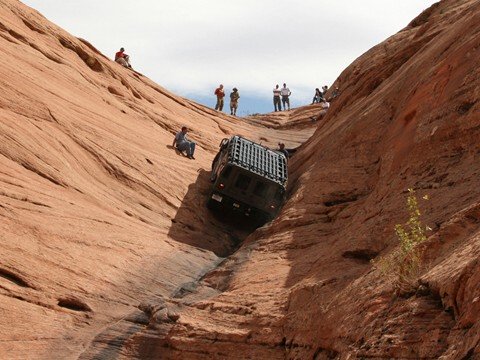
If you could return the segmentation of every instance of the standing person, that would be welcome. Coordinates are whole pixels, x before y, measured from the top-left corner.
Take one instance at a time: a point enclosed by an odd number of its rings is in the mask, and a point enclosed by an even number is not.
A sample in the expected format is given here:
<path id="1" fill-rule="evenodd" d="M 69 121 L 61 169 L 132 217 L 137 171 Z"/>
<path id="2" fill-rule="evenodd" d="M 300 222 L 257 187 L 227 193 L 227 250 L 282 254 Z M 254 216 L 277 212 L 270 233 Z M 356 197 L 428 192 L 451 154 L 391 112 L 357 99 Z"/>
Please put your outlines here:
<path id="1" fill-rule="evenodd" d="M 315 90 L 315 94 L 312 101 L 312 104 L 317 103 L 318 103 L 323 99 L 323 95 L 321 91 L 320 92 L 319 88 L 316 88 Z"/>
<path id="2" fill-rule="evenodd" d="M 279 89 L 279 85 L 277 84 L 275 88 L 273 90 L 273 100 L 275 112 L 278 111 L 281 111 L 281 104 L 280 100 L 281 90 Z M 278 110 L 277 109 L 278 106 Z"/>
<path id="3" fill-rule="evenodd" d="M 185 126 L 183 126 L 180 132 L 177 133 L 173 141 L 173 142 L 172 146 L 177 148 L 180 152 L 186 151 L 188 159 L 196 159 L 194 158 L 195 146 L 195 142 L 189 141 L 187 137 L 188 128 Z"/>
<path id="4" fill-rule="evenodd" d="M 233 88 L 233 90 L 230 94 L 230 105 L 231 115 L 232 115 L 236 116 L 236 111 L 238 107 L 238 101 L 240 97 L 239 93 L 237 88 Z"/>
<path id="5" fill-rule="evenodd" d="M 291 91 L 287 88 L 285 83 L 284 82 L 283 87 L 281 90 L 281 97 L 283 105 L 283 109 L 284 111 L 287 110 L 286 108 L 286 104 L 288 105 L 288 110 L 290 110 L 289 96 L 291 95 Z"/>
<path id="6" fill-rule="evenodd" d="M 122 47 L 115 55 L 115 61 L 125 67 L 131 68 L 131 65 L 129 59 L 129 55 L 128 55 L 124 53 L 125 49 Z"/>
<path id="7" fill-rule="evenodd" d="M 216 89 L 214 93 L 217 97 L 217 102 L 215 108 L 215 110 L 222 111 L 223 109 L 224 102 L 224 98 L 225 94 L 223 88 L 223 84 L 220 84 L 218 88 Z"/>

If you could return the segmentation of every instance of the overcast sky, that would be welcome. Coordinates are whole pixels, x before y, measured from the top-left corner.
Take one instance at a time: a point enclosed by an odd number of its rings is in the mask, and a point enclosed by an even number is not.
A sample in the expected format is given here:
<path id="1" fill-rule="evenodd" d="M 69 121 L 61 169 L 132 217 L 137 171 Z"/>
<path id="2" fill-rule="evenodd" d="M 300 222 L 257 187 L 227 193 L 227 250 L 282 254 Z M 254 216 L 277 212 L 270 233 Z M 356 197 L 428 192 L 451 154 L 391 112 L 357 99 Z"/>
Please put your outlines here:
<path id="1" fill-rule="evenodd" d="M 293 107 L 311 102 L 315 88 L 331 84 L 346 67 L 365 51 L 402 29 L 417 15 L 436 1 L 432 0 L 275 0 L 128 0 L 23 0 L 24 3 L 38 10 L 50 20 L 76 36 L 86 39 L 106 55 L 111 57 L 122 45 L 130 56 L 133 67 L 159 84 L 176 93 L 211 106 L 215 103 L 213 91 L 219 83 L 224 83 L 228 94 L 234 86 L 238 88 L 241 96 L 238 114 L 272 111 L 271 97 L 274 85 L 286 82 L 293 93 L 291 99 Z"/>

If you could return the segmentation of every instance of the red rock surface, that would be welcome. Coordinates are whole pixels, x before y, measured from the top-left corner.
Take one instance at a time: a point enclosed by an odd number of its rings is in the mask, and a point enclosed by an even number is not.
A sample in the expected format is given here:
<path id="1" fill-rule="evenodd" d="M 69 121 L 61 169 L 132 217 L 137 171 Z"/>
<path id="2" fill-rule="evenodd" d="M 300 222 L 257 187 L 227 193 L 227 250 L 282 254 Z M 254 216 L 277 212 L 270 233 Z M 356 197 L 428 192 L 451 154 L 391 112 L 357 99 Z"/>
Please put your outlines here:
<path id="1" fill-rule="evenodd" d="M 138 73 L 127 70 L 104 57 L 84 40 L 76 39 L 17 1 L 0 0 L 0 79 L 1 83 L 0 112 L 0 354 L 7 359 L 106 359 L 117 358 L 160 359 L 351 359 L 355 358 L 470 359 L 480 358 L 480 179 L 479 52 L 480 4 L 474 0 L 442 1 L 420 15 L 408 27 L 360 57 L 336 81 L 343 92 L 309 140 L 297 152 L 290 163 L 289 200 L 277 219 L 251 234 L 221 221 L 205 210 L 209 164 L 221 139 L 237 132 L 272 146 L 281 140 L 293 148 L 308 139 L 314 130 L 309 119 L 319 108 L 314 106 L 247 119 L 233 118 L 175 96 Z M 405 199 L 409 186 L 432 199 L 421 203 L 424 222 L 432 227 L 420 282 L 422 290 L 406 298 L 393 297 L 392 284 L 368 261 L 395 248 L 394 224 L 406 221 Z M 193 162 L 169 149 L 173 133 L 183 124 L 192 128 L 191 136 L 200 146 Z"/>

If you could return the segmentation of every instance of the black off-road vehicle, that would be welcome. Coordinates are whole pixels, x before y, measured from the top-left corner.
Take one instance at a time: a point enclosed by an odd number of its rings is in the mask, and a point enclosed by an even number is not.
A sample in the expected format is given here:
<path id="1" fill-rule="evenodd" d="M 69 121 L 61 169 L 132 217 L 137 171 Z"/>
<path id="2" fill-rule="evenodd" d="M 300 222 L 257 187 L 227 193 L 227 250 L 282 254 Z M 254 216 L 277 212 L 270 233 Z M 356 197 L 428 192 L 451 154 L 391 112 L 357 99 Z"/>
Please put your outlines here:
<path id="1" fill-rule="evenodd" d="M 275 217 L 285 201 L 287 180 L 287 160 L 283 154 L 269 149 L 261 145 L 239 136 L 235 136 L 231 138 L 222 140 L 219 151 L 212 163 L 211 179 L 213 186 L 208 202 L 209 208 L 215 208 L 228 209 L 239 212 L 256 220 L 261 223 L 269 221 Z"/>

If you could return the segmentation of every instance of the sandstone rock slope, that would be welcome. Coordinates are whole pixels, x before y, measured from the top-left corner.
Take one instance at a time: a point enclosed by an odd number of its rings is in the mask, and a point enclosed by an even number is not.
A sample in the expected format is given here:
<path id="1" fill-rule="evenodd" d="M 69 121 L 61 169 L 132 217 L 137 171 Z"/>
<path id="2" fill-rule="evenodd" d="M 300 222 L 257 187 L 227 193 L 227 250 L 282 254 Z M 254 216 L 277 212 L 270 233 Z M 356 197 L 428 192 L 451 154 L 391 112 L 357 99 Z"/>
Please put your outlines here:
<path id="1" fill-rule="evenodd" d="M 398 33 L 364 54 L 342 73 L 336 82 L 343 92 L 316 131 L 291 162 L 290 199 L 279 218 L 249 236 L 239 250 L 219 267 L 205 276 L 195 293 L 185 295 L 180 303 L 180 319 L 174 323 L 152 319 L 151 328 L 130 337 L 130 355 L 140 358 L 245 359 L 349 359 L 356 358 L 393 359 L 480 359 L 480 265 L 480 196 L 479 95 L 480 3 L 476 1 L 443 1 L 429 8 Z M 370 261 L 394 249 L 398 243 L 393 230 L 395 224 L 407 221 L 405 202 L 408 188 L 414 188 L 419 196 L 429 195 L 430 201 L 420 203 L 424 223 L 431 227 L 418 292 L 399 297 L 394 297 L 391 281 L 374 268 Z"/>
<path id="2" fill-rule="evenodd" d="M 313 126 L 302 126 L 295 132 L 279 129 L 273 132 L 271 124 L 254 123 L 227 116 L 171 94 L 138 72 L 125 69 L 108 59 L 85 40 L 75 38 L 51 23 L 38 13 L 15 0 L 0 0 L 0 250 L 0 358 L 75 359 L 88 348 L 91 341 L 119 319 L 126 318 L 144 301 L 156 302 L 174 295 L 186 284 L 194 282 L 236 248 L 246 233 L 229 229 L 205 210 L 210 163 L 222 138 L 241 133 L 272 146 L 280 140 L 295 148 L 313 133 Z M 171 149 L 173 134 L 184 124 L 191 128 L 191 136 L 198 144 L 197 161 L 191 161 Z"/>

